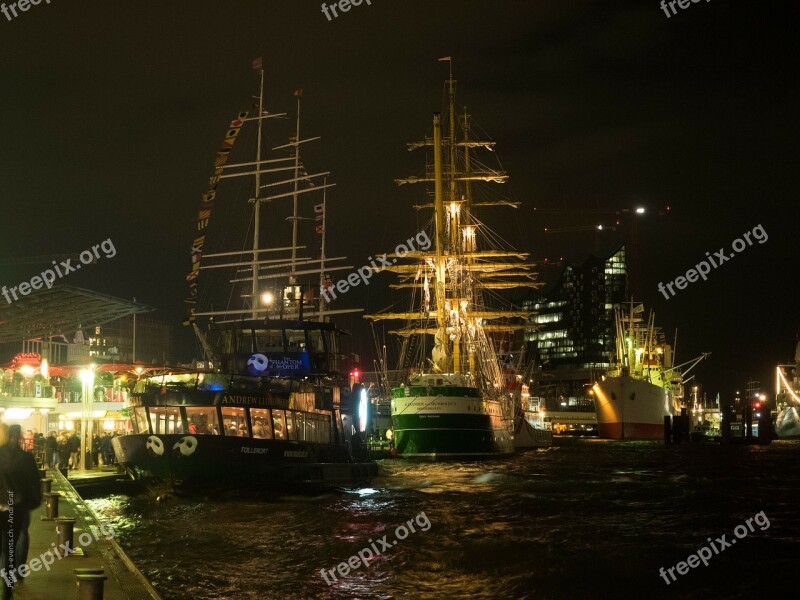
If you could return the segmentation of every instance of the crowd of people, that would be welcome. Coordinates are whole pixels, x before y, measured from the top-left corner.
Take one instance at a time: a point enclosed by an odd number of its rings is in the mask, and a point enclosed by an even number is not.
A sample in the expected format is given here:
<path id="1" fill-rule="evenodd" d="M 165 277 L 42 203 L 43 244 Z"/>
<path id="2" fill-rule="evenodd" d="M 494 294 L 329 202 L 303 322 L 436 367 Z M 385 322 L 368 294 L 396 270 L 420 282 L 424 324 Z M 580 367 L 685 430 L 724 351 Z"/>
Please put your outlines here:
<path id="1" fill-rule="evenodd" d="M 81 446 L 81 437 L 79 432 L 72 430 L 50 431 L 47 437 L 33 430 L 27 430 L 21 441 L 21 448 L 32 453 L 38 462 L 48 467 L 59 468 L 66 468 L 70 470 L 80 469 L 81 464 L 80 450 Z M 111 441 L 113 438 L 123 434 L 122 430 L 110 432 L 105 431 L 99 434 L 95 432 L 92 436 L 91 455 L 93 466 L 112 466 L 117 464 Z"/>

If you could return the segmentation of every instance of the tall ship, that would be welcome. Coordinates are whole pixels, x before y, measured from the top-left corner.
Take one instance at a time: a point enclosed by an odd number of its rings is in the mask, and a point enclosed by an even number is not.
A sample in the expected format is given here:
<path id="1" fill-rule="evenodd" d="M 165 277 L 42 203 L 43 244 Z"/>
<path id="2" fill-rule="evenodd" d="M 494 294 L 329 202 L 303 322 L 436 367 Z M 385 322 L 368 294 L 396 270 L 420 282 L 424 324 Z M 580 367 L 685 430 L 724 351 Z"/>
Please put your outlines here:
<path id="1" fill-rule="evenodd" d="M 645 321 L 643 305 L 631 302 L 628 311 L 617 309 L 615 314 L 616 334 L 616 359 L 608 373 L 595 383 L 592 389 L 594 394 L 599 437 L 607 439 L 655 440 L 664 438 L 664 417 L 679 415 L 683 402 L 685 376 L 707 356 L 707 352 L 681 365 L 674 365 L 673 348 L 666 342 L 662 331 L 654 325 L 655 314 L 651 311 Z"/>
<path id="2" fill-rule="evenodd" d="M 502 169 L 487 167 L 478 157 L 481 150 L 494 150 L 494 143 L 473 137 L 470 115 L 455 110 L 455 86 L 451 58 L 444 58 L 451 66 L 446 86 L 449 103 L 444 126 L 441 114 L 433 114 L 433 137 L 409 145 L 410 150 L 425 148 L 433 153 L 423 176 L 395 180 L 399 184 L 428 184 L 432 189 L 432 200 L 413 207 L 431 217 L 419 235 L 429 240 L 427 247 L 388 255 L 392 264 L 385 269 L 398 275 L 398 281 L 390 287 L 405 294 L 408 312 L 385 312 L 366 316 L 374 321 L 393 320 L 402 324 L 390 333 L 402 337 L 398 380 L 392 382 L 391 416 L 397 453 L 404 458 L 439 459 L 482 459 L 508 455 L 514 452 L 514 394 L 505 389 L 495 336 L 521 330 L 532 311 L 518 309 L 506 301 L 505 308 L 496 307 L 503 302 L 498 291 L 524 287 L 539 287 L 527 254 L 511 248 L 477 216 L 476 208 L 492 206 L 517 207 L 519 203 L 480 197 L 482 184 L 505 182 L 508 176 Z"/>
<path id="3" fill-rule="evenodd" d="M 134 478 L 174 486 L 215 486 L 277 488 L 285 484 L 345 485 L 367 480 L 377 472 L 376 464 L 355 462 L 343 427 L 340 398 L 347 381 L 340 342 L 343 333 L 328 318 L 343 311 L 330 311 L 321 292 L 330 271 L 353 268 L 341 265 L 342 257 L 325 257 L 326 190 L 334 185 L 327 182 L 328 173 L 308 174 L 300 157 L 301 145 L 313 139 L 300 138 L 301 91 L 297 91 L 297 126 L 288 144 L 272 148 L 273 154 L 267 156 L 265 122 L 287 116 L 264 110 L 264 72 L 259 61 L 253 65 L 260 74 L 260 89 L 256 114 L 240 113 L 228 129 L 198 215 L 196 237 L 192 245 L 186 325 L 193 327 L 202 356 L 190 370 L 153 372 L 137 381 L 127 404 L 134 432 L 112 440 L 119 461 Z M 249 132 L 254 157 L 235 163 L 228 161 L 235 144 Z M 217 194 L 226 195 L 226 210 L 211 214 Z M 305 242 L 321 250 L 305 257 Z M 313 224 L 310 232 L 300 231 L 304 220 Z"/>
<path id="4" fill-rule="evenodd" d="M 778 437 L 786 439 L 800 439 L 800 342 L 798 342 L 795 352 L 794 363 L 778 365 L 776 372 L 776 409 L 775 432 Z"/>

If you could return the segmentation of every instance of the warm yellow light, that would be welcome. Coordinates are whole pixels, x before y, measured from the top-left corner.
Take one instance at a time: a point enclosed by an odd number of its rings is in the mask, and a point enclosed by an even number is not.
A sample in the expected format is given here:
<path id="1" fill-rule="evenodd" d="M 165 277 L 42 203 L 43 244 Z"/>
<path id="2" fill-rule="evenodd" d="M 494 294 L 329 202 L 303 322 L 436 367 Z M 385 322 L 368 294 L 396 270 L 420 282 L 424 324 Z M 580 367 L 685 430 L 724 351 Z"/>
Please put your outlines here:
<path id="1" fill-rule="evenodd" d="M 49 378 L 49 364 L 47 359 L 43 358 L 41 363 L 40 370 L 40 371 L 42 375 L 45 379 Z"/>
<path id="2" fill-rule="evenodd" d="M 135 370 L 137 374 L 137 375 L 141 375 L 142 371 L 143 373 L 143 368 L 141 367 L 137 367 Z"/>
<path id="3" fill-rule="evenodd" d="M 34 375 L 35 371 L 34 367 L 33 367 L 29 365 L 23 365 L 19 367 L 18 371 L 25 377 L 30 377 Z"/>
<path id="4" fill-rule="evenodd" d="M 114 428 L 114 422 L 110 420 L 107 420 L 103 422 L 103 426 L 104 430 L 109 431 L 113 430 Z"/>
<path id="5" fill-rule="evenodd" d="M 265 305 L 270 305 L 273 303 L 274 299 L 274 295 L 270 292 L 264 292 L 261 296 L 262 303 Z"/>

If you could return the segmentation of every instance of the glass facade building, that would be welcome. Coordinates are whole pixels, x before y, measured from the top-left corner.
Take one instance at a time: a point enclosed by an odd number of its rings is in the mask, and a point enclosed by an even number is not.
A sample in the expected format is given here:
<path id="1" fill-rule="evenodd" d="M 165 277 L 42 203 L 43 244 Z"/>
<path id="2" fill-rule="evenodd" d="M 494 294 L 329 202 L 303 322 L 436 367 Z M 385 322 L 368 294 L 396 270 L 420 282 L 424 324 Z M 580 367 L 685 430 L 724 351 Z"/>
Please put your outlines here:
<path id="1" fill-rule="evenodd" d="M 581 397 L 586 398 L 585 384 L 609 369 L 611 355 L 615 347 L 614 309 L 626 303 L 627 283 L 626 252 L 624 245 L 608 258 L 590 257 L 580 265 L 567 265 L 555 285 L 526 302 L 526 307 L 538 313 L 530 319 L 532 326 L 525 331 L 526 346 L 535 358 L 541 382 L 550 381 L 557 390 L 557 394 L 569 399 L 569 404 L 582 401 Z"/>

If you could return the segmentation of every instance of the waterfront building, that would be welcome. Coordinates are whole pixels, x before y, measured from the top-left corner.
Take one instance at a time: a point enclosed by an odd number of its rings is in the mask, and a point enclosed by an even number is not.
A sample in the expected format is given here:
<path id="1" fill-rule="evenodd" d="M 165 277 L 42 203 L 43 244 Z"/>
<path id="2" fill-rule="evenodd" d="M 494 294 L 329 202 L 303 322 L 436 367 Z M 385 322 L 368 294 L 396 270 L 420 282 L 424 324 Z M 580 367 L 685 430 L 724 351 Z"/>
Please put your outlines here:
<path id="1" fill-rule="evenodd" d="M 591 384 L 610 368 L 615 341 L 614 309 L 625 304 L 628 284 L 628 273 L 626 265 L 626 250 L 624 245 L 607 257 L 592 256 L 578 264 L 567 264 L 556 282 L 545 292 L 536 292 L 523 306 L 538 313 L 530 318 L 531 325 L 524 333 L 528 354 L 535 357 L 536 368 L 533 373 L 534 394 L 543 397 L 546 410 L 569 411 L 594 414 Z"/>

